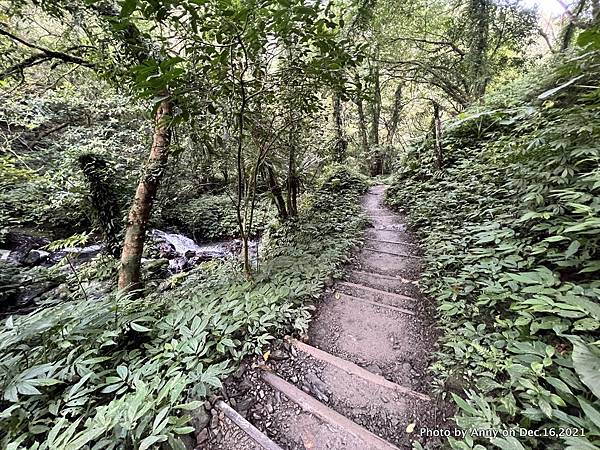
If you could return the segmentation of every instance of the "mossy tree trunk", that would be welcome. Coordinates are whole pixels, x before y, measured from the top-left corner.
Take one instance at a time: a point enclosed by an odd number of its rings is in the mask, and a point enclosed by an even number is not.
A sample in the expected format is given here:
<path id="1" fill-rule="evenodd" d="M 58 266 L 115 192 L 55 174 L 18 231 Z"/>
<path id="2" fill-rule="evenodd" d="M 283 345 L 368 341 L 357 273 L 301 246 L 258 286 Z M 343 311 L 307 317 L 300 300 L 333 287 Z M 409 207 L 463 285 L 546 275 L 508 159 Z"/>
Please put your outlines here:
<path id="1" fill-rule="evenodd" d="M 169 96 L 161 101 L 155 114 L 155 125 L 153 139 L 149 159 L 137 188 L 133 203 L 128 215 L 118 280 L 118 288 L 127 292 L 141 288 L 141 261 L 146 229 L 159 184 L 164 172 L 168 158 L 168 153 L 171 137 L 170 119 L 172 112 L 172 102 Z"/>

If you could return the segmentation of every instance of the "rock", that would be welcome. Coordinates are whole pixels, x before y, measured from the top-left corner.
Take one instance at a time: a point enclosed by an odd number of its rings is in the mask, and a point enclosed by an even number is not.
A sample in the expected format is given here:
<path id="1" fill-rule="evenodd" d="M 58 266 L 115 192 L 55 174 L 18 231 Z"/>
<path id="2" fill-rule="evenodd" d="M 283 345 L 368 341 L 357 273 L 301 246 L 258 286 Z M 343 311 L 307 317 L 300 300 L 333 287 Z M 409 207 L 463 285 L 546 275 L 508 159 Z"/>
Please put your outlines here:
<path id="1" fill-rule="evenodd" d="M 406 372 L 410 372 L 412 371 L 412 367 L 410 363 L 406 363 L 406 362 L 402 364 L 402 370 Z"/>
<path id="2" fill-rule="evenodd" d="M 182 442 L 186 450 L 194 450 L 196 445 L 196 440 L 190 435 L 179 435 L 178 437 Z"/>
<path id="3" fill-rule="evenodd" d="M 19 306 L 25 306 L 33 304 L 35 299 L 39 298 L 46 293 L 50 291 L 59 285 L 58 282 L 52 281 L 46 281 L 29 284 L 26 287 L 23 285 L 21 291 L 17 294 L 15 303 Z"/>
<path id="4" fill-rule="evenodd" d="M 30 266 L 38 265 L 45 261 L 49 257 L 50 253 L 42 250 L 33 249 L 27 253 L 23 260 L 23 264 Z"/>
<path id="5" fill-rule="evenodd" d="M 101 298 L 107 295 L 112 289 L 112 282 L 108 281 L 91 280 L 81 282 L 81 286 L 78 290 L 80 293 L 82 288 L 85 291 L 86 297 L 91 300 L 96 300 Z"/>
<path id="6" fill-rule="evenodd" d="M 198 434 L 197 432 L 196 438 L 197 444 L 202 444 L 208 440 L 208 430 L 207 428 L 203 428 Z"/>
<path id="7" fill-rule="evenodd" d="M 372 364 L 367 367 L 367 368 L 369 371 L 375 374 L 380 375 L 382 374 L 382 371 L 380 367 L 376 364 Z"/>
<path id="8" fill-rule="evenodd" d="M 158 259 L 149 259 L 143 260 L 142 265 L 142 269 L 147 273 L 149 277 L 156 278 L 165 278 L 170 275 L 169 270 L 169 260 L 165 258 L 160 258 Z"/>
<path id="9" fill-rule="evenodd" d="M 245 363 L 241 363 L 241 364 L 237 370 L 233 373 L 233 377 L 236 379 L 241 379 L 246 371 L 247 367 Z"/>
<path id="10" fill-rule="evenodd" d="M 245 416 L 248 411 L 252 406 L 254 404 L 254 400 L 251 398 L 246 398 L 244 399 L 243 399 L 238 402 L 236 410 L 243 416 Z"/>
<path id="11" fill-rule="evenodd" d="M 273 361 L 281 361 L 289 358 L 289 355 L 285 352 L 282 350 L 278 349 L 271 352 L 270 357 Z"/>
<path id="12" fill-rule="evenodd" d="M 192 423 L 195 429 L 198 430 L 205 429 L 210 422 L 211 418 L 208 412 L 203 408 L 199 408 L 192 413 Z"/>
<path id="13" fill-rule="evenodd" d="M 307 380 L 309 384 L 320 390 L 324 392 L 329 392 L 329 390 L 327 386 L 317 375 L 312 372 L 308 372 L 306 376 L 306 380 Z"/>
<path id="14" fill-rule="evenodd" d="M 0 261 L 7 261 L 11 252 L 10 250 L 4 249 L 0 249 Z"/>
<path id="15" fill-rule="evenodd" d="M 219 424 L 219 420 L 218 415 L 214 415 L 211 420 L 210 423 L 210 428 L 213 429 L 217 429 Z"/>
<path id="16" fill-rule="evenodd" d="M 212 409 L 212 405 L 210 401 L 206 400 L 203 405 L 206 411 L 210 411 Z"/>

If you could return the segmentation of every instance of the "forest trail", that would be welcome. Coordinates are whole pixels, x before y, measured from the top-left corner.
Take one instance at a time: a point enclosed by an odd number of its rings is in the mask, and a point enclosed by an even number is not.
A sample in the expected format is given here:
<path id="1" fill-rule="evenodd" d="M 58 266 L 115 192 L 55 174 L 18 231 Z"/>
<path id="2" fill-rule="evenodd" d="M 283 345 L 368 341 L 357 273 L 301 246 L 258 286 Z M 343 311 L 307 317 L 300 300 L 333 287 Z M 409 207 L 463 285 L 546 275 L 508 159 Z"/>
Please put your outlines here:
<path id="1" fill-rule="evenodd" d="M 235 426 L 224 417 L 208 448 L 231 449 L 277 448 L 294 449 L 378 449 L 411 448 L 411 439 L 416 439 L 434 449 L 438 443 L 419 436 L 421 428 L 436 428 L 443 422 L 442 411 L 432 394 L 426 370 L 435 349 L 434 327 L 429 318 L 427 300 L 419 293 L 418 280 L 421 270 L 418 246 L 399 216 L 383 206 L 384 185 L 371 187 L 363 200 L 363 207 L 371 222 L 371 227 L 366 231 L 365 244 L 348 269 L 345 281 L 339 281 L 329 290 L 314 317 L 306 343 L 289 339 L 261 373 L 246 375 L 244 383 L 252 384 L 253 408 L 243 412 L 263 434 L 259 432 L 258 439 L 263 439 L 262 445 L 255 443 L 258 430 L 254 429 L 255 440 Z M 246 393 L 246 400 L 237 398 L 234 403 L 243 404 L 249 398 Z M 247 423 L 241 426 L 252 431 L 251 425 Z M 237 424 L 244 420 L 238 417 Z"/>

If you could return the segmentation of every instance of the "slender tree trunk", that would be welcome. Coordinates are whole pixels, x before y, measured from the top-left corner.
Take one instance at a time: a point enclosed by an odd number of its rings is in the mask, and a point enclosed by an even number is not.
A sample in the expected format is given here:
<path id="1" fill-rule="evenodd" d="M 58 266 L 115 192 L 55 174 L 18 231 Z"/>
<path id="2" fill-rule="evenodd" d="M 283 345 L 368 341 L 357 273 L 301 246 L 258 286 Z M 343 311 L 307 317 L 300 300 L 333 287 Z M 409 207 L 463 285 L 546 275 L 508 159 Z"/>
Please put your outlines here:
<path id="1" fill-rule="evenodd" d="M 343 162 L 346 158 L 347 145 L 348 145 L 343 128 L 342 111 L 342 103 L 339 94 L 334 93 L 332 98 L 333 108 L 333 115 L 336 140 L 334 147 L 335 154 L 333 159 L 337 162 Z"/>
<path id="2" fill-rule="evenodd" d="M 369 147 L 367 131 L 366 119 L 364 111 L 362 98 L 358 98 L 357 105 L 359 120 L 359 131 L 361 142 L 361 148 L 364 154 L 367 155 Z"/>
<path id="3" fill-rule="evenodd" d="M 579 0 L 575 7 L 573 12 L 562 32 L 560 37 L 561 45 L 560 50 L 563 51 L 567 50 L 570 46 L 573 40 L 577 26 L 576 22 L 579 17 L 585 8 L 587 3 L 587 0 Z"/>
<path id="4" fill-rule="evenodd" d="M 297 206 L 298 184 L 298 179 L 296 169 L 296 164 L 295 145 L 290 146 L 290 151 L 288 165 L 287 197 L 287 209 L 289 217 L 293 217 L 297 216 Z"/>
<path id="5" fill-rule="evenodd" d="M 440 106 L 437 102 L 433 101 L 433 108 L 434 114 L 432 128 L 433 133 L 434 137 L 434 145 L 436 156 L 437 170 L 442 170 L 444 161 L 443 155 L 442 136 L 442 127 L 440 111 Z"/>
<path id="6" fill-rule="evenodd" d="M 470 0 L 468 13 L 471 24 L 472 41 L 470 47 L 467 57 L 470 75 L 470 93 L 471 101 L 478 101 L 485 93 L 489 79 L 487 53 L 489 42 L 488 36 L 489 32 L 491 8 L 490 0 Z"/>
<path id="7" fill-rule="evenodd" d="M 371 158 L 371 175 L 376 176 L 383 173 L 383 155 L 379 146 L 379 126 L 381 110 L 381 98 L 379 70 L 379 66 L 377 65 L 371 68 L 371 77 L 373 81 L 373 96 L 372 100 L 369 104 L 370 108 L 370 117 L 371 121 L 370 126 L 369 137 L 370 149 L 372 153 Z"/>
<path id="8" fill-rule="evenodd" d="M 379 67 L 375 66 L 371 71 L 373 82 L 373 100 L 370 102 L 371 122 L 369 137 L 371 146 L 375 146 L 379 145 L 379 127 L 381 108 L 381 96 L 379 74 Z"/>
<path id="9" fill-rule="evenodd" d="M 272 166 L 270 164 L 266 164 L 266 178 L 268 182 L 270 191 L 273 196 L 274 200 L 276 206 L 278 211 L 278 215 L 281 220 L 285 220 L 288 218 L 288 214 L 284 197 L 283 196 L 281 187 L 278 182 Z"/>
<path id="10" fill-rule="evenodd" d="M 392 145 L 399 121 L 401 109 L 402 109 L 402 84 L 399 84 L 395 91 L 394 97 L 394 101 L 390 123 L 388 131 L 387 141 L 388 145 Z"/>
<path id="11" fill-rule="evenodd" d="M 368 140 L 366 120 L 363 103 L 363 98 L 362 85 L 359 77 L 357 75 L 356 79 L 357 91 L 356 104 L 358 112 L 358 125 L 360 140 L 361 150 L 364 157 L 368 157 L 368 153 L 369 145 Z"/>
<path id="12" fill-rule="evenodd" d="M 129 211 L 119 272 L 118 283 L 118 289 L 126 291 L 139 289 L 141 281 L 141 259 L 143 250 L 146 228 L 159 184 L 165 169 L 168 157 L 168 151 L 171 139 L 171 130 L 169 122 L 172 109 L 172 103 L 170 98 L 166 98 L 160 102 L 155 117 L 155 125 L 153 139 L 149 159 L 146 165 L 144 173 L 138 185 L 133 203 Z"/>

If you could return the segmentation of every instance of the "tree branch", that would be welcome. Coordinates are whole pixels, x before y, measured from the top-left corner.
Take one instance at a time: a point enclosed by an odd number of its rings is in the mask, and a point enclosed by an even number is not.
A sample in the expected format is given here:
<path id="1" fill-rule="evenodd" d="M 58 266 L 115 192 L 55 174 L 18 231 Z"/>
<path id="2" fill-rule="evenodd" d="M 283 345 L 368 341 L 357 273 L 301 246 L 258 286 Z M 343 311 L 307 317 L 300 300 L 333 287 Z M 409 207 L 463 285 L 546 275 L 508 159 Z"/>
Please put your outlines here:
<path id="1" fill-rule="evenodd" d="M 32 49 L 38 50 L 39 52 L 10 67 L 1 73 L 0 74 L 0 78 L 3 78 L 16 72 L 22 73 L 24 69 L 53 59 L 57 59 L 67 63 L 71 63 L 90 68 L 94 68 L 94 64 L 78 56 L 66 53 L 45 48 L 27 41 L 17 36 L 2 28 L 0 28 L 0 34 L 22 45 Z M 75 47 L 72 49 L 79 48 L 81 47 Z"/>

